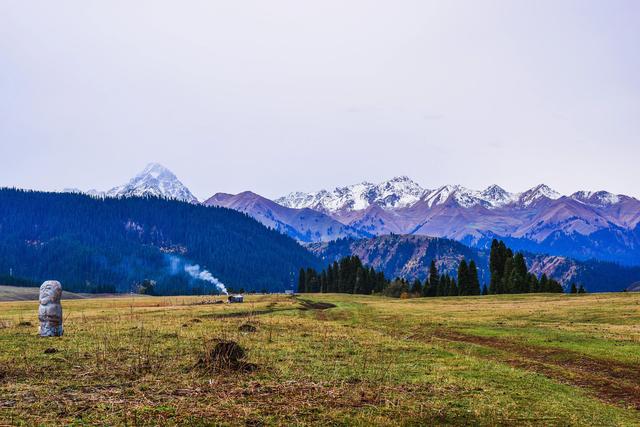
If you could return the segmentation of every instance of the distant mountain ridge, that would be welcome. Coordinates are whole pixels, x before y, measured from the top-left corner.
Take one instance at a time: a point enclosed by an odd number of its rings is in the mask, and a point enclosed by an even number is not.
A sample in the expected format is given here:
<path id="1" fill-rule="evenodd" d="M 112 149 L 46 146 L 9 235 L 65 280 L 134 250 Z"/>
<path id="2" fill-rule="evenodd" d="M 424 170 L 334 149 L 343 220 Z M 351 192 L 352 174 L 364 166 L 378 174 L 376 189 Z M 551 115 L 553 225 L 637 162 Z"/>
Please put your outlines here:
<path id="1" fill-rule="evenodd" d="M 215 195 L 203 202 L 204 206 L 212 206 L 225 207 L 246 213 L 263 224 L 290 236 L 301 242 L 327 241 L 347 237 L 372 237 L 367 233 L 343 224 L 327 215 L 308 208 L 299 209 L 284 207 L 270 200 L 251 192 L 245 192 L 235 195 L 220 193 Z"/>
<path id="2" fill-rule="evenodd" d="M 363 210 L 374 204 L 384 208 L 394 209 L 411 207 L 421 201 L 425 202 L 427 206 L 431 207 L 442 204 L 451 198 L 463 207 L 483 206 L 489 209 L 502 207 L 508 205 L 528 206 L 543 198 L 555 200 L 561 197 L 558 192 L 543 184 L 521 193 L 511 193 L 496 185 L 492 185 L 481 191 L 469 189 L 459 185 L 447 185 L 434 189 L 425 189 L 408 177 L 401 176 L 376 184 L 365 182 L 344 187 L 338 187 L 333 190 L 322 190 L 310 193 L 295 192 L 274 200 L 279 204 L 287 207 L 298 208 L 309 208 L 333 214 L 342 213 L 346 211 Z"/>
<path id="3" fill-rule="evenodd" d="M 411 235 L 386 235 L 368 239 L 341 239 L 336 241 L 307 244 L 307 248 L 325 263 L 329 263 L 350 255 L 357 255 L 364 263 L 384 272 L 387 277 L 403 277 L 410 280 L 418 278 L 423 281 L 428 275 L 431 260 L 435 260 L 440 273 L 446 272 L 454 277 L 457 273 L 457 267 L 462 259 L 474 260 L 477 265 L 481 283 L 489 283 L 490 278 L 489 265 L 489 250 L 472 248 L 450 239 Z M 640 280 L 640 267 L 626 267 L 613 263 L 594 261 L 579 261 L 567 257 L 524 253 L 530 271 L 538 276 L 545 274 L 561 282 L 566 289 L 574 282 L 584 284 L 589 292 L 621 291 L 631 284 Z"/>
<path id="4" fill-rule="evenodd" d="M 361 238 L 391 234 L 430 236 L 453 239 L 474 247 L 483 248 L 488 246 L 493 238 L 501 238 L 516 249 L 586 260 L 592 258 L 640 266 L 640 201 L 632 197 L 601 191 L 581 191 L 565 196 L 542 184 L 520 193 L 510 192 L 497 185 L 492 185 L 483 190 L 472 190 L 459 185 L 446 185 L 432 190 L 424 188 L 404 175 L 376 184 L 367 182 L 309 193 L 297 192 L 272 200 L 249 191 L 237 194 L 216 193 L 205 201 L 204 205 L 225 207 L 243 212 L 264 224 L 303 243 L 324 242 L 346 237 Z M 102 193 L 91 190 L 86 194 L 103 197 L 154 196 L 197 203 L 196 199 L 169 169 L 157 164 L 151 164 L 128 183 Z"/>
<path id="5" fill-rule="evenodd" d="M 472 246 L 486 247 L 494 237 L 504 238 L 516 248 L 586 259 L 595 258 L 632 265 L 640 264 L 640 201 L 632 197 L 601 191 L 596 192 L 580 191 L 566 197 L 543 184 L 521 193 L 511 193 L 494 184 L 481 191 L 473 190 L 457 185 L 447 185 L 434 190 L 424 189 L 406 176 L 375 184 L 365 183 L 312 193 L 295 193 L 276 199 L 278 203 L 288 207 L 316 209 L 353 228 L 379 237 L 390 233 L 422 235 L 454 239 Z"/>

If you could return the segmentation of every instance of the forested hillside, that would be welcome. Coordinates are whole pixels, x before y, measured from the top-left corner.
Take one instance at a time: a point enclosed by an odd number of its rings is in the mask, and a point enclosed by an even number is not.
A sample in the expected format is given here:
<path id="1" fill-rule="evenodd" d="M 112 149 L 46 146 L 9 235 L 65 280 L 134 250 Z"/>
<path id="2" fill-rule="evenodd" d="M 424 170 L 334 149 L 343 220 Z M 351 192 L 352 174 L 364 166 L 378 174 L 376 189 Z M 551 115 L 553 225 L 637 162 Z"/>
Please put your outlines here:
<path id="1" fill-rule="evenodd" d="M 210 292 L 216 289 L 213 284 L 190 275 L 185 267 L 200 265 L 198 272 L 207 270 L 230 288 L 252 290 L 280 290 L 289 288 L 300 268 L 321 266 L 319 260 L 290 238 L 263 226 L 246 215 L 224 208 L 207 207 L 157 198 L 100 199 L 78 194 L 47 193 L 0 188 L 0 275 L 7 275 L 11 272 L 14 276 L 38 282 L 48 279 L 60 280 L 67 290 L 97 292 L 128 292 L 146 280 L 156 281 L 155 292 L 165 294 Z"/>
<path id="2" fill-rule="evenodd" d="M 489 251 L 469 247 L 450 239 L 411 235 L 389 235 L 368 239 L 340 239 L 335 241 L 305 245 L 326 264 L 336 261 L 351 255 L 357 255 L 364 264 L 372 267 L 377 271 L 381 271 L 389 278 L 401 277 L 411 281 L 418 279 L 423 281 L 428 277 L 431 261 L 435 260 L 438 271 L 456 277 L 459 264 L 462 259 L 473 260 L 477 266 L 480 284 L 490 285 Z M 580 261 L 565 257 L 536 254 L 525 252 L 524 255 L 528 270 L 540 277 L 544 274 L 561 282 L 567 290 L 571 283 L 583 284 L 589 292 L 621 291 L 631 284 L 640 280 L 640 267 L 629 267 L 609 262 L 591 261 Z"/>

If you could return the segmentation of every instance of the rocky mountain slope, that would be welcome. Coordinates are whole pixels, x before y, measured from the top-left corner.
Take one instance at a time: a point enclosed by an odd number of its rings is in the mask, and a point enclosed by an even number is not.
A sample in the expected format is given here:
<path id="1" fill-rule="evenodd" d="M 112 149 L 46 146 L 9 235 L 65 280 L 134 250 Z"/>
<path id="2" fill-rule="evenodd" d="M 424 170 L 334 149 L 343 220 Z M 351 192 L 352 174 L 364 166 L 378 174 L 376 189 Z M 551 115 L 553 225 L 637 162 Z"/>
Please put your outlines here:
<path id="1" fill-rule="evenodd" d="M 403 277 L 411 280 L 417 278 L 423 280 L 427 277 L 431 260 L 436 260 L 437 269 L 441 272 L 456 273 L 458 265 L 462 259 L 473 260 L 478 264 L 480 280 L 488 282 L 490 277 L 488 269 L 488 254 L 484 251 L 471 248 L 453 240 L 423 236 L 407 235 L 386 235 L 368 239 L 343 239 L 330 242 L 307 244 L 306 247 L 323 261 L 329 263 L 350 255 L 357 255 L 365 264 L 373 267 L 379 271 L 383 271 L 387 277 Z"/>
<path id="2" fill-rule="evenodd" d="M 323 213 L 308 208 L 296 209 L 282 206 L 270 200 L 251 192 L 245 192 L 235 195 L 218 193 L 202 203 L 207 206 L 216 206 L 230 208 L 247 214 L 267 226 L 296 239 L 301 242 L 309 242 L 326 241 L 349 237 L 371 237 L 368 233 L 343 224 Z"/>

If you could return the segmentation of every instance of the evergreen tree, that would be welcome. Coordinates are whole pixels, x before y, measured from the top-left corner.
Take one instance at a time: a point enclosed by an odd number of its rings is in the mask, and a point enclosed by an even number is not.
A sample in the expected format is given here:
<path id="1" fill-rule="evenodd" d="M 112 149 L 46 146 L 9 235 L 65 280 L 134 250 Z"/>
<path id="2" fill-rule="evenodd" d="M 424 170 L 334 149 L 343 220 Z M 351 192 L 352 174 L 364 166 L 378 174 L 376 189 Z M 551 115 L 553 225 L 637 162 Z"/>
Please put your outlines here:
<path id="1" fill-rule="evenodd" d="M 298 293 L 306 293 L 306 279 L 305 270 L 301 268 L 299 273 L 298 280 Z"/>
<path id="2" fill-rule="evenodd" d="M 539 282 L 537 278 L 534 274 L 529 273 L 528 275 L 528 279 L 529 285 L 528 283 L 530 293 L 536 293 L 540 292 L 539 287 Z"/>
<path id="3" fill-rule="evenodd" d="M 586 292 L 586 291 L 583 285 L 581 284 L 580 283 L 577 293 L 581 294 L 585 294 Z"/>
<path id="4" fill-rule="evenodd" d="M 491 246 L 489 264 L 491 277 L 489 291 L 492 294 L 502 293 L 502 279 L 505 267 L 506 257 L 506 247 L 503 242 L 493 239 Z"/>
<path id="5" fill-rule="evenodd" d="M 315 293 L 319 292 L 319 280 L 317 272 L 313 268 L 308 268 L 305 275 L 306 281 L 305 288 L 307 293 Z"/>
<path id="6" fill-rule="evenodd" d="M 326 285 L 325 292 L 330 293 L 335 292 L 334 288 L 333 287 L 333 282 L 334 278 L 333 277 L 334 273 L 332 264 L 329 264 L 326 271 L 327 271 L 327 281 Z"/>
<path id="7" fill-rule="evenodd" d="M 383 272 L 377 272 L 371 267 L 364 266 L 357 256 L 348 256 L 330 265 L 319 273 L 315 269 L 300 270 L 298 288 L 305 292 L 329 292 L 361 294 L 370 294 L 374 292 L 382 292 L 388 284 Z"/>
<path id="8" fill-rule="evenodd" d="M 430 289 L 430 284 L 428 278 L 426 278 L 424 283 L 422 287 L 422 296 L 424 297 L 431 296 L 429 295 Z"/>
<path id="9" fill-rule="evenodd" d="M 429 276 L 429 296 L 438 296 L 439 284 L 439 274 L 436 265 L 435 260 L 432 260 L 430 265 Z"/>
<path id="10" fill-rule="evenodd" d="M 353 294 L 366 294 L 365 289 L 366 291 L 366 270 L 360 266 L 356 264 L 356 272 L 354 286 L 353 290 Z"/>
<path id="11" fill-rule="evenodd" d="M 327 288 L 327 281 L 328 283 L 327 276 L 327 272 L 324 270 L 323 270 L 320 275 L 320 287 L 319 292 L 321 293 L 325 293 Z"/>
<path id="12" fill-rule="evenodd" d="M 458 277 L 459 295 L 469 295 L 470 287 L 468 266 L 465 259 L 462 259 L 459 265 L 458 270 Z"/>
<path id="13" fill-rule="evenodd" d="M 508 293 L 513 293 L 512 273 L 514 269 L 514 261 L 512 257 L 507 257 L 504 266 L 504 270 L 502 276 L 500 286 L 497 293 L 501 294 Z"/>
<path id="14" fill-rule="evenodd" d="M 376 293 L 381 293 L 384 289 L 387 284 L 387 281 L 385 277 L 383 272 L 377 272 L 376 275 L 375 283 L 375 287 L 374 289 Z"/>
<path id="15" fill-rule="evenodd" d="M 339 267 L 339 263 L 336 261 L 334 261 L 333 266 L 333 275 L 332 282 L 330 286 L 332 290 L 331 292 L 336 293 L 340 292 L 339 287 L 340 280 Z"/>
<path id="16" fill-rule="evenodd" d="M 441 296 L 447 296 L 449 293 L 449 283 L 448 276 L 444 274 L 442 274 L 439 279 L 438 281 L 438 285 L 436 291 L 436 296 L 440 297 Z"/>
<path id="17" fill-rule="evenodd" d="M 578 289 L 574 281 L 572 284 L 571 282 L 570 293 L 572 294 L 576 294 L 578 293 Z"/>
<path id="18" fill-rule="evenodd" d="M 486 284 L 484 284 L 482 290 L 482 295 L 487 295 L 489 294 L 489 290 Z"/>
<path id="19" fill-rule="evenodd" d="M 560 282 L 556 281 L 557 280 L 550 279 L 549 283 L 550 291 L 550 292 L 557 293 L 562 293 L 565 291 L 564 290 Z"/>
<path id="20" fill-rule="evenodd" d="M 459 288 L 454 278 L 450 277 L 449 280 L 449 287 L 448 285 L 449 291 L 449 296 L 456 296 L 460 295 L 459 292 Z"/>
<path id="21" fill-rule="evenodd" d="M 478 272 L 477 267 L 475 261 L 471 260 L 469 264 L 468 273 L 468 277 L 469 295 L 481 295 L 481 290 L 478 276 Z"/>
<path id="22" fill-rule="evenodd" d="M 544 293 L 550 292 L 549 282 L 548 278 L 546 274 L 543 274 L 540 279 L 539 286 L 539 292 Z"/>
<path id="23" fill-rule="evenodd" d="M 419 279 L 416 278 L 413 283 L 413 284 L 411 288 L 411 293 L 418 296 L 422 295 L 422 285 Z"/>
<path id="24" fill-rule="evenodd" d="M 529 292 L 528 271 L 524 257 L 522 253 L 517 253 L 513 259 L 513 268 L 510 275 L 509 280 L 509 288 L 511 293 L 524 293 Z"/>

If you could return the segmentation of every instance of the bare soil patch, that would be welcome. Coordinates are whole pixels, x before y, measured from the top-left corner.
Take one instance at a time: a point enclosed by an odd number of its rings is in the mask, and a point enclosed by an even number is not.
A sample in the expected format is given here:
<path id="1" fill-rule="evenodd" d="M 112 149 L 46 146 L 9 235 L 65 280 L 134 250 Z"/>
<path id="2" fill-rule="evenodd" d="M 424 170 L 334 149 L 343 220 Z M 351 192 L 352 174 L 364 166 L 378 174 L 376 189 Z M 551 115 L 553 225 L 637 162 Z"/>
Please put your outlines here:
<path id="1" fill-rule="evenodd" d="M 325 310 L 336 307 L 334 304 L 326 302 L 320 302 L 305 300 L 299 300 L 299 301 L 301 305 L 301 310 L 311 310 L 309 309 L 318 310 Z"/>
<path id="2" fill-rule="evenodd" d="M 257 316 L 269 314 L 278 312 L 292 310 L 287 308 L 283 308 L 281 309 L 266 309 L 262 310 L 246 311 L 226 313 L 212 313 L 203 315 L 202 317 L 211 317 L 217 319 L 223 319 L 240 318 Z"/>

